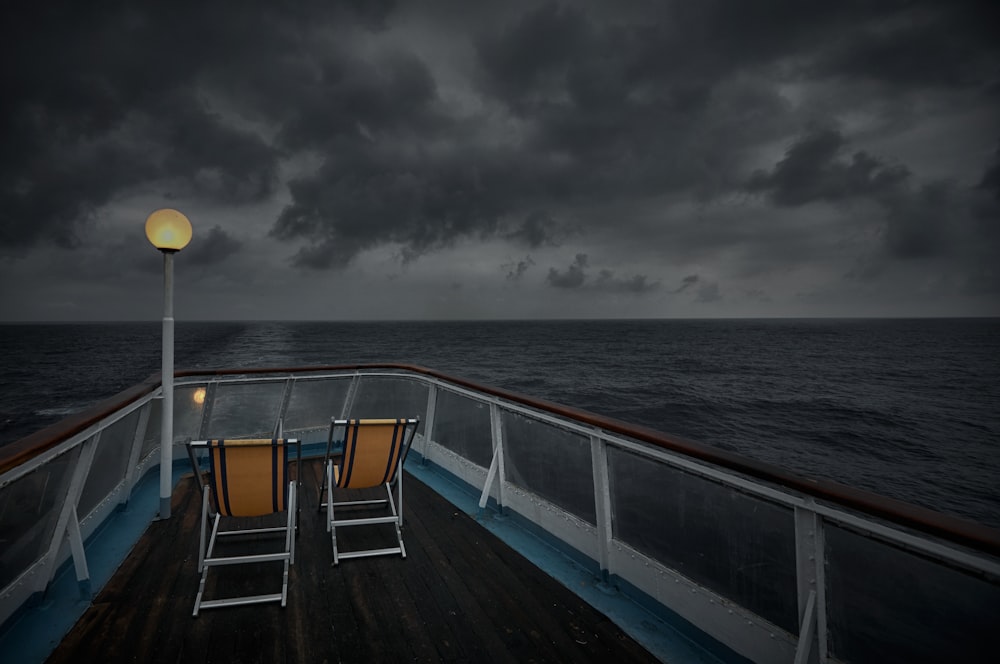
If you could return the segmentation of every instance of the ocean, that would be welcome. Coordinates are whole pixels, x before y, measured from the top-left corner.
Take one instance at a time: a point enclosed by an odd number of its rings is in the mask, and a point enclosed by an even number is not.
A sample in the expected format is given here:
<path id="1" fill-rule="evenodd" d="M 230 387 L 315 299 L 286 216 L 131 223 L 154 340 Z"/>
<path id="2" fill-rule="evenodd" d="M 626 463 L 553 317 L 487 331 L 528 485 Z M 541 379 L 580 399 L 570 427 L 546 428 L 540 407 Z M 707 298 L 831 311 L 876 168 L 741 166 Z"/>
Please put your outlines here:
<path id="1" fill-rule="evenodd" d="M 620 419 L 771 463 L 802 475 L 832 480 L 1000 528 L 1000 319 L 741 319 L 737 320 L 653 320 L 389 322 L 177 322 L 174 362 L 177 368 L 272 367 L 388 361 L 405 362 Z M 0 444 L 7 444 L 160 372 L 160 322 L 122 323 L 0 325 Z"/>

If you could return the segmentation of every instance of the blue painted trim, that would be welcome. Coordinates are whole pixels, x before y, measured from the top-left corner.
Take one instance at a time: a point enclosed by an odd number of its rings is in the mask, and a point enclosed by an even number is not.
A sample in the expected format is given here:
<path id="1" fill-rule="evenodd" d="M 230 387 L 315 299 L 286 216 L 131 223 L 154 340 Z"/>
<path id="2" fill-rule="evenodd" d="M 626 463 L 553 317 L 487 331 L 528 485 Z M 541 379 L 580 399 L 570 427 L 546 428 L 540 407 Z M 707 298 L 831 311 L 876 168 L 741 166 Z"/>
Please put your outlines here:
<path id="1" fill-rule="evenodd" d="M 735 664 L 752 664 L 752 660 L 745 658 L 693 625 L 678 614 L 626 580 L 616 575 L 611 575 L 608 583 L 622 593 L 628 596 L 640 606 L 659 616 L 666 622 L 677 625 L 687 638 L 700 647 L 709 652 L 713 652 L 723 661 Z"/>

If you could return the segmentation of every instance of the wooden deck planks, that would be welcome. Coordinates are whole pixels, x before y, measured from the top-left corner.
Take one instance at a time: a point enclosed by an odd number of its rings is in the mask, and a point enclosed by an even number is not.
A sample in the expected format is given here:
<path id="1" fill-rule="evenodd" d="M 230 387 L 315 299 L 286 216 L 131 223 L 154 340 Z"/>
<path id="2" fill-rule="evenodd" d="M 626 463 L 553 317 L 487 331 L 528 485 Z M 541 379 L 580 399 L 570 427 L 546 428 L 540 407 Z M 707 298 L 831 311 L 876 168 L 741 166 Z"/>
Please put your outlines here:
<path id="1" fill-rule="evenodd" d="M 404 484 L 406 560 L 396 555 L 344 560 L 333 568 L 331 544 L 316 503 L 321 469 L 319 462 L 303 462 L 300 527 L 286 608 L 275 604 L 204 610 L 197 619 L 190 616 L 197 587 L 197 534 L 200 500 L 192 478 L 184 480 L 173 496 L 173 519 L 153 523 L 125 562 L 47 661 L 53 664 L 93 660 L 105 662 L 262 662 L 447 661 L 451 662 L 600 661 L 657 661 L 601 614 L 410 475 Z M 206 593 L 268 592 L 280 587 L 280 562 L 259 565 L 221 568 L 210 573 Z M 355 526 L 341 540 L 346 548 L 353 544 L 380 546 L 382 532 Z"/>

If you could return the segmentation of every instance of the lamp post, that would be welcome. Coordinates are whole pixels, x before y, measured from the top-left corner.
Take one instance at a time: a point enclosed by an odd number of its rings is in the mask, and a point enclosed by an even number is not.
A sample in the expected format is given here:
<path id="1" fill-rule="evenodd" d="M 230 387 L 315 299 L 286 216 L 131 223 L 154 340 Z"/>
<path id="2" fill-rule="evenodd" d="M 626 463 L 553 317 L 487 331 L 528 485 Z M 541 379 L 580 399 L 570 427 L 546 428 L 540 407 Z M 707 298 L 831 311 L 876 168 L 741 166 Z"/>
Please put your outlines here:
<path id="1" fill-rule="evenodd" d="M 158 209 L 148 216 L 145 225 L 146 235 L 152 245 L 164 254 L 164 309 L 162 325 L 162 355 L 161 374 L 162 396 L 160 482 L 160 519 L 170 518 L 170 504 L 172 489 L 173 404 L 174 362 L 173 274 L 173 254 L 181 250 L 190 242 L 192 235 L 192 225 L 185 215 L 174 209 Z"/>

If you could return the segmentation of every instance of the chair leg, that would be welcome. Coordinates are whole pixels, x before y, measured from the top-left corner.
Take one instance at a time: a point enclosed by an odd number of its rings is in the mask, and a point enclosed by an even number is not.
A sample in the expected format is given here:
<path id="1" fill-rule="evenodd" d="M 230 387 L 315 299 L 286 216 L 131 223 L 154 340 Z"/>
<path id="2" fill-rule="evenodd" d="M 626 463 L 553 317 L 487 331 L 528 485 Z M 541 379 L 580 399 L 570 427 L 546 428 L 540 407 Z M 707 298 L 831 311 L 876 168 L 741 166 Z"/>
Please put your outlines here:
<path id="1" fill-rule="evenodd" d="M 393 523 L 395 530 L 401 555 L 404 559 L 406 556 L 405 547 L 403 543 L 401 528 L 402 522 L 402 513 L 401 508 L 398 513 L 397 510 L 396 505 L 393 499 L 392 492 L 390 485 L 386 483 L 385 487 L 387 491 L 388 500 L 387 501 L 392 512 L 396 519 Z M 401 490 L 400 492 L 400 502 L 401 500 Z"/>
<path id="2" fill-rule="evenodd" d="M 323 498 L 328 486 L 329 486 L 328 479 L 328 475 L 325 471 L 322 475 L 321 486 L 319 490 L 317 505 L 317 511 L 322 511 L 324 504 Z"/>
<path id="3" fill-rule="evenodd" d="M 203 490 L 202 510 L 200 522 L 199 555 L 198 569 L 199 573 L 203 571 L 206 546 L 206 525 L 208 508 L 209 492 L 207 485 Z"/>
<path id="4" fill-rule="evenodd" d="M 209 565 L 205 562 L 206 558 L 210 558 L 213 550 L 218 532 L 221 515 L 217 514 L 214 517 L 211 537 L 207 543 L 207 548 L 204 543 L 205 522 L 208 516 L 208 494 L 206 489 L 203 500 L 202 523 L 201 527 L 202 531 L 202 544 L 199 550 L 199 570 L 201 573 L 198 590 L 193 611 L 193 617 L 197 617 L 201 606 L 206 584 L 209 569 Z"/>
<path id="5" fill-rule="evenodd" d="M 398 517 L 398 526 L 401 528 L 403 524 L 403 488 L 402 467 L 398 466 L 396 474 L 397 481 L 398 503 L 399 510 Z"/>
<path id="6" fill-rule="evenodd" d="M 203 571 L 199 582 L 199 586 L 192 615 L 194 617 L 198 616 L 205 588 L 208 569 L 207 566 Z"/>
<path id="7" fill-rule="evenodd" d="M 336 526 L 333 522 L 335 521 L 334 510 L 331 500 L 331 504 L 329 508 L 330 520 L 330 526 L 331 538 L 333 553 L 333 565 L 336 566 L 339 562 L 339 556 L 337 542 Z"/>
<path id="8" fill-rule="evenodd" d="M 297 533 L 298 519 L 297 493 L 295 482 L 289 483 L 288 494 L 286 504 L 288 508 L 287 512 L 286 531 L 286 550 L 289 554 L 291 564 L 294 564 L 295 552 L 295 541 Z"/>
<path id="9" fill-rule="evenodd" d="M 331 538 L 333 553 L 333 565 L 335 566 L 339 563 L 339 559 L 336 536 L 336 527 L 334 524 L 335 519 L 332 476 L 333 472 L 333 464 L 330 460 L 327 467 L 327 529 L 331 534 Z"/>
<path id="10" fill-rule="evenodd" d="M 286 538 L 286 550 L 288 557 L 284 559 L 281 598 L 281 606 L 286 607 L 290 564 L 294 564 L 295 548 L 295 536 L 297 525 L 297 500 L 296 485 L 294 481 L 289 484 L 288 491 L 287 507 Z"/>

